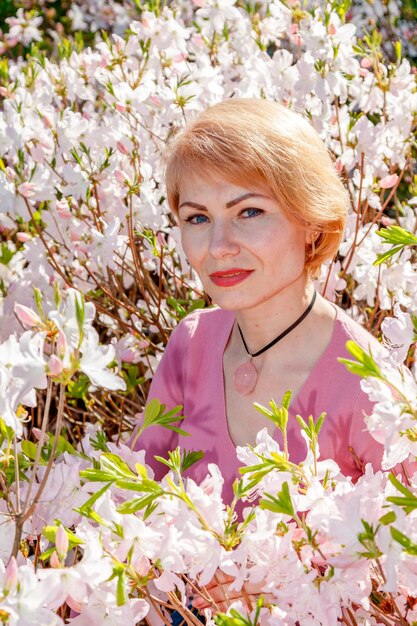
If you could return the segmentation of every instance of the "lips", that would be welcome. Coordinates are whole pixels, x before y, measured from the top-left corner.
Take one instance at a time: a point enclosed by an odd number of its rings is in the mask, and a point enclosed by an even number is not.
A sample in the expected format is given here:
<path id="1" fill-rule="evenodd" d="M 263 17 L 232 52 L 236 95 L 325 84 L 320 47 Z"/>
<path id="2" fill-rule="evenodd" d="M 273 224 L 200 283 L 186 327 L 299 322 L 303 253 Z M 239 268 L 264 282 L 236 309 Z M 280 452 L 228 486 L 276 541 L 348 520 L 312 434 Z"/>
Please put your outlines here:
<path id="1" fill-rule="evenodd" d="M 248 270 L 240 268 L 231 268 L 233 269 L 214 272 L 209 275 L 210 278 L 215 285 L 222 287 L 234 286 L 242 282 L 252 274 L 253 270 Z"/>

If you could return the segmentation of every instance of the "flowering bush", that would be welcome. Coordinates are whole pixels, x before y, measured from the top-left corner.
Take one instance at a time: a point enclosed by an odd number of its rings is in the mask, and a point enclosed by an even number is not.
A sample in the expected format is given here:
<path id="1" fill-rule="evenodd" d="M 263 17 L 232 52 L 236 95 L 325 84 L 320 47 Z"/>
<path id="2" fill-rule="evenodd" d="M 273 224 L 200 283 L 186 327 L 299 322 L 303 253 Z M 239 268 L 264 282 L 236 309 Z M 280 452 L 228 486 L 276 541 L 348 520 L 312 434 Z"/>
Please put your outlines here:
<path id="1" fill-rule="evenodd" d="M 187 607 L 190 595 L 203 589 L 218 568 L 234 577 L 242 598 L 231 611 L 215 618 L 224 626 L 262 622 L 274 624 L 411 624 L 417 621 L 417 481 L 415 476 L 388 474 L 390 469 L 417 456 L 415 353 L 417 304 L 416 234 L 417 181 L 413 169 L 417 96 L 414 65 L 416 32 L 405 3 L 305 3 L 217 1 L 127 3 L 83 1 L 70 6 L 29 2 L 9 17 L 0 42 L 4 56 L 0 63 L 0 228 L 2 236 L 0 260 L 0 429 L 1 451 L 0 488 L 0 619 L 9 624 L 135 624 L 147 617 L 152 623 L 167 620 L 167 611 L 176 609 L 189 624 L 199 621 Z M 173 133 L 207 105 L 232 96 L 268 97 L 305 112 L 328 146 L 351 195 L 351 212 L 338 258 L 324 267 L 316 287 L 386 343 L 390 356 L 377 362 L 352 345 L 353 360 L 345 365 L 364 378 L 363 387 L 375 404 L 366 427 L 384 447 L 383 472 L 368 470 L 356 484 L 342 475 L 333 461 L 319 459 L 320 416 L 299 418 L 306 442 L 306 458 L 299 466 L 262 431 L 254 448 L 237 449 L 243 468 L 233 504 L 221 502 L 222 479 L 216 466 L 201 486 L 181 476 L 195 456 L 175 450 L 165 462 L 170 470 L 162 482 L 155 482 L 144 451 L 134 452 L 123 443 L 145 404 L 149 382 L 172 329 L 185 314 L 208 303 L 180 248 L 179 233 L 166 206 L 162 161 L 165 145 Z M 145 409 L 148 427 L 157 422 L 177 429 L 180 411 L 169 412 L 154 402 Z M 287 396 L 281 408 L 273 404 L 263 411 L 285 431 Z M 257 583 L 264 594 L 263 604 L 244 590 Z M 244 505 L 244 521 L 236 521 L 234 511 Z M 69 619 L 69 606 L 79 614 Z"/>

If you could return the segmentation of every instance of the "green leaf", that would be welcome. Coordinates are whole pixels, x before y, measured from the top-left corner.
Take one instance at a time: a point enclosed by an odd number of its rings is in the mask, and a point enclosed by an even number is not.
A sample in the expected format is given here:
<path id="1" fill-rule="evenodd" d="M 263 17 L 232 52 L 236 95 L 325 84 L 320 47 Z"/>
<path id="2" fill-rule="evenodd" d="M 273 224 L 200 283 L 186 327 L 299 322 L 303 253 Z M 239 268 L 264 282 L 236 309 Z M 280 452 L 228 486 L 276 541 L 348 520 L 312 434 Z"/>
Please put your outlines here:
<path id="1" fill-rule="evenodd" d="M 417 545 L 413 542 L 404 534 L 396 528 L 391 526 L 390 529 L 391 535 L 393 539 L 403 546 L 405 552 L 410 555 L 417 556 Z"/>
<path id="2" fill-rule="evenodd" d="M 158 496 L 164 493 L 162 489 L 159 494 L 153 493 L 139 498 L 135 498 L 131 500 L 125 502 L 117 507 L 117 511 L 122 514 L 133 514 L 142 509 L 148 506 L 153 504 Z"/>
<path id="3" fill-rule="evenodd" d="M 117 606 L 121 606 L 125 604 L 127 600 L 126 591 L 126 586 L 125 581 L 126 577 L 125 575 L 125 571 L 122 572 L 117 575 L 117 586 L 116 590 Z"/>
<path id="4" fill-rule="evenodd" d="M 118 455 L 111 453 L 103 453 L 100 457 L 100 468 L 105 471 L 109 472 L 113 472 L 117 478 L 131 478 L 136 476 L 129 467 Z"/>
<path id="5" fill-rule="evenodd" d="M 89 378 L 85 374 L 79 373 L 77 380 L 71 380 L 68 385 L 67 390 L 69 399 L 78 399 L 82 400 L 87 405 L 88 395 L 88 391 L 90 384 Z"/>
<path id="6" fill-rule="evenodd" d="M 402 493 L 407 497 L 412 497 L 413 495 L 411 491 L 392 474 L 388 474 L 388 478 L 392 484 L 396 487 L 396 489 Z"/>
<path id="7" fill-rule="evenodd" d="M 373 264 L 374 266 L 378 266 L 385 262 L 390 258 L 402 250 L 405 247 L 402 245 L 398 245 L 393 247 L 389 250 L 383 253 L 378 254 L 376 259 Z"/>
<path id="8" fill-rule="evenodd" d="M 268 418 L 271 419 L 272 413 L 271 411 L 262 405 L 256 402 L 254 402 L 253 405 L 258 411 Z"/>
<path id="9" fill-rule="evenodd" d="M 189 436 L 189 433 L 179 428 L 172 425 L 173 423 L 184 419 L 186 417 L 178 413 L 182 411 L 182 405 L 179 405 L 170 410 L 165 413 L 166 405 L 161 403 L 156 399 L 152 399 L 146 404 L 144 411 L 144 418 L 140 433 L 147 428 L 154 425 L 160 425 L 183 436 Z"/>
<path id="10" fill-rule="evenodd" d="M 403 249 L 405 246 L 413 246 L 417 245 L 417 237 L 411 232 L 404 229 L 397 225 L 392 225 L 386 228 L 381 228 L 376 234 L 383 239 L 385 243 L 394 245 L 391 249 L 386 252 L 377 255 L 377 258 L 373 265 L 378 266 Z"/>
<path id="11" fill-rule="evenodd" d="M 181 450 L 178 446 L 175 450 L 168 452 L 168 459 L 163 459 L 165 458 L 159 456 L 155 456 L 154 458 L 168 467 L 175 473 L 179 474 L 181 473 L 182 459 L 181 454 Z"/>
<path id="12" fill-rule="evenodd" d="M 404 229 L 397 225 L 391 225 L 386 228 L 381 228 L 378 232 L 377 230 L 377 235 L 384 239 L 384 243 L 407 245 L 417 245 L 417 236 L 411 232 Z"/>
<path id="13" fill-rule="evenodd" d="M 34 286 L 33 290 L 34 294 L 34 298 L 39 316 L 42 318 L 44 317 L 44 313 L 42 304 L 43 300 L 43 295 L 40 289 Z"/>
<path id="14" fill-rule="evenodd" d="M 56 535 L 59 525 L 51 526 L 53 525 L 49 525 L 44 527 L 42 531 L 42 535 L 51 543 L 55 543 L 56 539 Z M 69 541 L 70 549 L 76 545 L 83 545 L 85 542 L 69 530 L 68 528 L 64 527 L 66 533 Z"/>
<path id="15" fill-rule="evenodd" d="M 362 519 L 362 523 L 364 530 L 357 535 L 359 541 L 365 550 L 357 553 L 361 556 L 368 559 L 375 559 L 379 558 L 382 554 L 378 547 L 376 543 L 376 535 L 378 528 L 374 529 L 366 520 Z"/>
<path id="16" fill-rule="evenodd" d="M 289 408 L 292 396 L 292 392 L 291 390 L 287 390 L 284 394 L 282 402 L 282 407 L 288 410 Z"/>
<path id="17" fill-rule="evenodd" d="M 267 509 L 274 512 L 283 514 L 288 515 L 291 517 L 295 517 L 295 512 L 291 498 L 288 483 L 284 482 L 282 486 L 282 490 L 278 492 L 277 497 L 271 495 L 266 493 L 260 501 L 259 506 L 263 509 Z"/>
<path id="18" fill-rule="evenodd" d="M 291 400 L 292 394 L 292 390 L 287 390 L 284 394 L 281 407 L 278 406 L 273 399 L 270 400 L 269 404 L 270 410 L 257 402 L 252 405 L 260 412 L 274 423 L 283 434 L 286 432 L 288 420 L 288 410 Z"/>
<path id="19" fill-rule="evenodd" d="M 137 386 L 141 384 L 145 381 L 144 377 L 139 373 L 139 369 L 138 365 L 134 364 L 127 364 L 123 364 L 124 369 L 123 371 L 125 380 L 127 384 L 127 391 L 133 392 Z"/>
<path id="20" fill-rule="evenodd" d="M 113 482 L 117 480 L 117 476 L 113 472 L 109 472 L 98 469 L 89 468 L 80 471 L 80 476 L 85 479 L 89 482 Z"/>
<path id="21" fill-rule="evenodd" d="M 60 435 L 58 441 L 56 452 L 56 458 L 65 452 L 67 452 L 72 455 L 76 456 L 80 456 L 77 450 L 72 446 L 70 442 L 66 440 L 64 436 Z M 49 432 L 49 445 L 52 446 L 55 436 Z"/>
<path id="22" fill-rule="evenodd" d="M 346 348 L 351 355 L 357 359 L 354 361 L 343 358 L 338 358 L 338 361 L 344 364 L 348 370 L 363 377 L 373 377 L 383 379 L 381 371 L 371 355 L 367 354 L 360 346 L 350 339 L 346 344 Z"/>
<path id="23" fill-rule="evenodd" d="M 80 346 L 84 337 L 85 308 L 84 297 L 81 292 L 76 292 L 74 300 L 75 300 L 75 314 L 78 327 L 79 331 L 79 346 Z"/>
<path id="24" fill-rule="evenodd" d="M 389 473 L 388 477 L 391 482 L 396 488 L 399 491 L 404 495 L 404 497 L 398 496 L 393 496 L 387 497 L 387 501 L 403 508 L 407 514 L 417 509 L 417 497 L 404 485 L 393 475 Z"/>
<path id="25" fill-rule="evenodd" d="M 37 446 L 34 442 L 27 440 L 22 440 L 21 443 L 21 449 L 23 454 L 27 457 L 32 460 L 35 460 L 37 451 Z"/>
<path id="26" fill-rule="evenodd" d="M 158 418 L 163 412 L 166 406 L 162 404 L 156 399 L 151 399 L 146 405 L 144 409 L 144 427 L 148 426 L 156 422 Z"/>
<path id="27" fill-rule="evenodd" d="M 0 416 L 0 434 L 2 439 L 1 444 L 5 439 L 10 445 L 10 443 L 13 439 L 14 435 L 14 433 L 13 429 L 9 426 L 7 426 L 3 419 Z"/>
<path id="28" fill-rule="evenodd" d="M 200 450 L 201 451 L 190 451 L 188 452 L 184 450 L 181 463 L 181 473 L 188 469 L 193 465 L 204 457 L 204 452 Z"/>
<path id="29" fill-rule="evenodd" d="M 1 246 L 0 263 L 6 266 L 8 265 L 8 264 L 16 253 L 18 251 L 14 251 L 9 248 L 6 242 L 2 242 Z"/>
<path id="30" fill-rule="evenodd" d="M 385 526 L 386 526 L 392 523 L 396 520 L 396 515 L 394 511 L 389 511 L 389 512 L 382 516 L 379 520 L 379 522 Z"/>
<path id="31" fill-rule="evenodd" d="M 149 479 L 144 479 L 140 481 L 119 480 L 114 484 L 119 488 L 128 490 L 135 491 L 142 493 L 161 493 L 161 488 L 157 482 Z"/>
<path id="32" fill-rule="evenodd" d="M 326 413 L 324 412 L 322 413 L 321 413 L 318 419 L 315 424 L 315 430 L 318 437 L 319 434 L 323 424 L 326 417 Z"/>
<path id="33" fill-rule="evenodd" d="M 108 440 L 107 439 L 106 434 L 102 431 L 97 431 L 95 434 L 95 439 L 92 435 L 90 438 L 90 443 L 94 450 L 100 450 L 103 452 L 110 452 L 110 451 L 107 445 Z"/>
<path id="34" fill-rule="evenodd" d="M 99 490 L 95 493 L 80 507 L 74 510 L 87 517 L 89 517 L 90 513 L 92 512 L 92 508 L 96 501 L 111 487 L 112 483 L 110 482 L 105 485 Z"/>

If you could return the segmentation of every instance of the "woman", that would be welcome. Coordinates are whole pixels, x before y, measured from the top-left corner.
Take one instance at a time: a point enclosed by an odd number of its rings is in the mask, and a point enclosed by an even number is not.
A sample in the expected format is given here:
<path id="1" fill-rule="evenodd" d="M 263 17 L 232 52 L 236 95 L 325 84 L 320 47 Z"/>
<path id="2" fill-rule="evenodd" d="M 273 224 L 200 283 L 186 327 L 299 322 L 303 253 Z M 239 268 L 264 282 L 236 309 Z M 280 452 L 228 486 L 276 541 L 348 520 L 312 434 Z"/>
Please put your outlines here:
<path id="1" fill-rule="evenodd" d="M 273 426 L 252 406 L 255 401 L 266 405 L 272 397 L 279 405 L 285 390 L 293 390 L 288 431 L 289 457 L 297 463 L 305 457 L 305 447 L 295 415 L 318 417 L 324 410 L 327 414 L 320 437 L 321 458 L 335 458 L 344 473 L 358 478 L 367 462 L 380 466 L 381 450 L 364 429 L 363 411 L 371 406 L 361 389 L 359 378 L 347 372 L 336 358 L 347 355 L 345 344 L 350 339 L 375 352 L 380 344 L 340 309 L 315 293 L 312 280 L 325 260 L 334 256 L 340 243 L 348 207 L 348 197 L 322 141 L 307 120 L 276 103 L 260 100 L 232 99 L 208 108 L 176 138 L 168 154 L 166 177 L 169 204 L 179 223 L 185 254 L 217 307 L 188 315 L 174 331 L 156 373 L 148 398 L 156 397 L 169 408 L 183 404 L 184 427 L 191 437 L 183 438 L 156 426 L 147 430 L 137 445 L 153 454 L 163 454 L 179 445 L 187 449 L 203 450 L 206 457 L 191 468 L 190 475 L 197 480 L 205 478 L 208 462 L 218 463 L 225 479 L 224 498 L 231 501 L 231 485 L 238 474 L 235 447 L 255 443 L 256 433 L 265 427 L 278 438 Z M 164 472 L 163 466 L 153 463 L 158 479 Z"/>

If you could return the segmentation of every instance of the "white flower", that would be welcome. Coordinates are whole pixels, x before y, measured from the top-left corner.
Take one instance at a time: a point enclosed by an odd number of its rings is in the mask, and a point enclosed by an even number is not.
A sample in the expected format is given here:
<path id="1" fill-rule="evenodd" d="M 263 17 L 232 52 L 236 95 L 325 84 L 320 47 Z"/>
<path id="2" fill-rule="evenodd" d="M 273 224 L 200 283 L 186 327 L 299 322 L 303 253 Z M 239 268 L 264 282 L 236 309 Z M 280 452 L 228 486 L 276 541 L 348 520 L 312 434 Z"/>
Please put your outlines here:
<path id="1" fill-rule="evenodd" d="M 29 14 L 24 12 L 23 8 L 19 8 L 17 11 L 16 17 L 9 17 L 5 20 L 9 26 L 9 31 L 5 37 L 9 45 L 13 46 L 20 42 L 25 46 L 27 46 L 33 41 L 42 41 L 42 35 L 38 27 L 43 22 L 43 18 L 39 16 L 29 16 Z"/>
<path id="2" fill-rule="evenodd" d="M 81 347 L 82 356 L 80 360 L 80 370 L 88 376 L 92 384 L 96 386 L 112 390 L 126 390 L 126 385 L 123 379 L 107 369 L 108 365 L 115 359 L 115 350 L 113 345 L 102 346 L 98 344 L 99 338 L 98 333 L 93 328 L 89 328 L 83 341 Z"/>
<path id="3" fill-rule="evenodd" d="M 394 307 L 394 317 L 387 317 L 383 320 L 381 328 L 383 332 L 386 345 L 391 348 L 390 355 L 400 365 L 406 357 L 410 346 L 415 340 L 415 331 L 410 314 L 402 311 L 400 306 L 397 302 Z"/>

